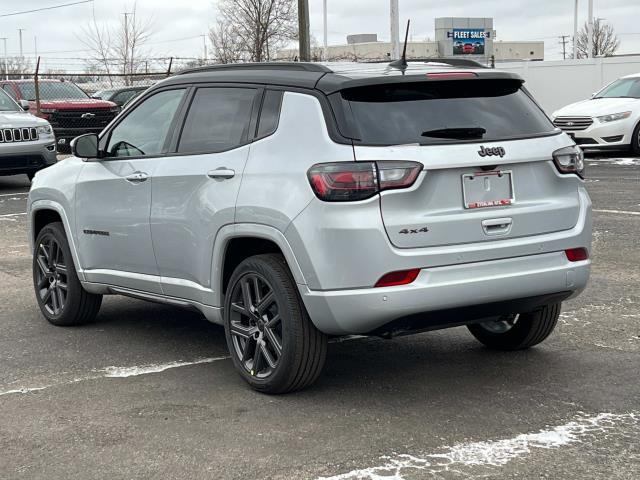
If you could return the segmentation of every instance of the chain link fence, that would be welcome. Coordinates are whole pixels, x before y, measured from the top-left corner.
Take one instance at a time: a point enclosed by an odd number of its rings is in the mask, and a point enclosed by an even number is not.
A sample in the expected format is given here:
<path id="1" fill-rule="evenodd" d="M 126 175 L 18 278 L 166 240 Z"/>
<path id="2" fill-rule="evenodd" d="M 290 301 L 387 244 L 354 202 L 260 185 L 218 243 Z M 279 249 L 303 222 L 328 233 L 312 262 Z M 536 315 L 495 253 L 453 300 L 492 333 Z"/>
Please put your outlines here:
<path id="1" fill-rule="evenodd" d="M 99 133 L 129 103 L 155 83 L 171 75 L 170 71 L 122 75 L 101 73 L 63 74 L 29 74 L 9 75 L 7 79 L 0 80 L 1 88 L 33 114 L 49 121 L 55 133 L 58 149 L 62 153 L 69 152 L 69 142 L 77 136 L 88 133 Z"/>

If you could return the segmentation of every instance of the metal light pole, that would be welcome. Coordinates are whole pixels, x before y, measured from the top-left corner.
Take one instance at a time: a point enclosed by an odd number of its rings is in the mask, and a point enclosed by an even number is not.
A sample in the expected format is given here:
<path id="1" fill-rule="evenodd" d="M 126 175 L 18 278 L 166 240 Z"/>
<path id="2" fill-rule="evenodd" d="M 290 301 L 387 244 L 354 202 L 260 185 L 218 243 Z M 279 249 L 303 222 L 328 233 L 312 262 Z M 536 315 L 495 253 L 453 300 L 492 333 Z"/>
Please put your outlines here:
<path id="1" fill-rule="evenodd" d="M 323 58 L 326 62 L 328 59 L 328 29 L 327 6 L 327 0 L 323 0 Z"/>
<path id="2" fill-rule="evenodd" d="M 19 45 L 20 59 L 20 63 L 21 79 L 24 78 L 22 71 L 24 67 L 23 60 L 24 62 L 23 49 L 23 45 L 22 32 L 27 29 L 18 29 L 19 33 Z"/>
<path id="3" fill-rule="evenodd" d="M 298 11 L 299 33 L 299 61 L 310 61 L 311 57 L 310 44 L 309 19 L 309 9 L 308 0 L 298 0 Z"/>
<path id="4" fill-rule="evenodd" d="M 574 10 L 574 14 L 573 37 L 573 59 L 577 59 L 577 46 L 578 24 L 578 8 L 579 0 L 575 0 Z"/>
<path id="5" fill-rule="evenodd" d="M 589 0 L 588 9 L 588 29 L 587 33 L 588 37 L 588 58 L 593 58 L 593 30 L 594 26 L 593 21 L 593 0 Z"/>
<path id="6" fill-rule="evenodd" d="M 3 58 L 4 60 L 4 64 L 5 80 L 9 80 L 8 73 L 7 52 L 7 37 L 0 37 L 0 40 L 3 40 L 4 44 L 4 54 Z"/>
<path id="7" fill-rule="evenodd" d="M 400 57 L 399 30 L 399 15 L 398 0 L 390 0 L 390 24 L 391 46 L 391 60 L 398 60 Z"/>

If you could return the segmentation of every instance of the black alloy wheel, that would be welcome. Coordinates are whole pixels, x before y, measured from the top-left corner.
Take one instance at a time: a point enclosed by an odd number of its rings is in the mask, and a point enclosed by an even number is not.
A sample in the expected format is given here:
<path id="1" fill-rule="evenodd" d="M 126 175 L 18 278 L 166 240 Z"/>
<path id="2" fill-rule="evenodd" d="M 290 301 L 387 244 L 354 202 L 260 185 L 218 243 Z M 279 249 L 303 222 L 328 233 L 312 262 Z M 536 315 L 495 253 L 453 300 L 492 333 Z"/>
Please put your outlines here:
<path id="1" fill-rule="evenodd" d="M 63 311 L 67 302 L 68 288 L 68 271 L 64 252 L 60 245 L 52 233 L 47 233 L 42 237 L 40 242 L 36 249 L 35 257 L 37 268 L 35 274 L 36 289 L 43 306 L 50 315 L 55 316 L 59 316 Z"/>
<path id="2" fill-rule="evenodd" d="M 102 299 L 101 295 L 87 292 L 83 287 L 78 277 L 63 225 L 59 222 L 54 222 L 45 226 L 39 231 L 34 243 L 32 273 L 33 271 L 33 283 L 37 302 L 44 317 L 51 323 L 58 326 L 74 326 L 84 324 L 93 320 L 99 312 Z"/>
<path id="3" fill-rule="evenodd" d="M 229 323 L 229 330 L 232 340 L 234 353 L 251 376 L 264 379 L 271 375 L 277 367 L 282 355 L 282 320 L 279 306 L 272 288 L 264 277 L 256 273 L 245 274 L 235 285 L 231 297 L 231 307 Z"/>
<path id="4" fill-rule="evenodd" d="M 279 394 L 300 390 L 312 384 L 319 376 L 325 361 L 327 348 L 327 336 L 318 330 L 310 319 L 299 293 L 298 288 L 283 256 L 278 254 L 258 254 L 242 261 L 235 269 L 228 282 L 225 294 L 224 311 L 225 336 L 234 366 L 240 375 L 253 389 L 264 393 Z"/>

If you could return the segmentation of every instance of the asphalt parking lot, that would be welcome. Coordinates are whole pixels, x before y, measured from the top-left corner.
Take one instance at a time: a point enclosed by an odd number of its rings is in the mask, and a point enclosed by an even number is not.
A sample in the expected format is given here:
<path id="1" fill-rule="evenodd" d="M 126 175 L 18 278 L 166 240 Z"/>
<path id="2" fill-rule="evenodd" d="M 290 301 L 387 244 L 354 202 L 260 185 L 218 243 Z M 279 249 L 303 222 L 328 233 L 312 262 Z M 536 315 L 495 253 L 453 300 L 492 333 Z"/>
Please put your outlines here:
<path id="1" fill-rule="evenodd" d="M 390 340 L 357 338 L 331 343 L 325 373 L 310 390 L 285 396 L 266 396 L 251 391 L 235 372 L 228 358 L 223 331 L 192 312 L 120 297 L 106 298 L 97 322 L 80 328 L 57 328 L 46 323 L 39 313 L 32 290 L 25 210 L 29 183 L 25 176 L 0 177 L 0 458 L 0 479 L 19 479 L 373 479 L 481 478 L 638 479 L 640 468 L 640 159 L 614 155 L 588 159 L 588 187 L 594 203 L 594 243 L 591 285 L 582 296 L 565 304 L 558 328 L 544 344 L 525 352 L 499 353 L 482 348 L 463 327 Z"/>

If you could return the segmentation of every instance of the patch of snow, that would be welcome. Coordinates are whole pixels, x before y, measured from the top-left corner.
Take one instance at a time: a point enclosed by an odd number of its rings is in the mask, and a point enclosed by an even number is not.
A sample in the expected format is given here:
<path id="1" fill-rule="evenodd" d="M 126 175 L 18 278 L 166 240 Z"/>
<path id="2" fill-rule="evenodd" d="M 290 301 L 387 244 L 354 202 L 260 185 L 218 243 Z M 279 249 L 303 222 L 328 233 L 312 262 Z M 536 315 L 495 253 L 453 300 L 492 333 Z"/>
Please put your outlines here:
<path id="1" fill-rule="evenodd" d="M 452 446 L 444 447 L 442 453 L 433 453 L 422 456 L 403 454 L 381 457 L 385 461 L 383 465 L 360 469 L 330 477 L 321 477 L 317 480 L 405 480 L 407 474 L 417 471 L 423 471 L 428 474 L 437 474 L 456 471 L 462 467 L 477 466 L 500 467 L 515 459 L 534 453 L 535 449 L 553 449 L 581 442 L 584 437 L 603 435 L 623 424 L 638 424 L 640 420 L 640 412 L 623 414 L 603 413 L 592 416 L 583 415 L 565 424 L 531 433 L 517 435 L 513 438 L 456 444 Z"/>
<path id="2" fill-rule="evenodd" d="M 177 361 L 168 363 L 142 366 L 120 367 L 111 366 L 101 370 L 105 374 L 102 376 L 109 378 L 123 378 L 162 372 L 166 370 L 176 368 L 193 365 L 209 363 L 230 358 L 228 355 L 223 357 L 206 358 L 193 361 Z"/>

